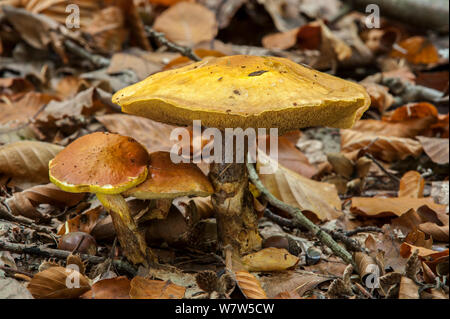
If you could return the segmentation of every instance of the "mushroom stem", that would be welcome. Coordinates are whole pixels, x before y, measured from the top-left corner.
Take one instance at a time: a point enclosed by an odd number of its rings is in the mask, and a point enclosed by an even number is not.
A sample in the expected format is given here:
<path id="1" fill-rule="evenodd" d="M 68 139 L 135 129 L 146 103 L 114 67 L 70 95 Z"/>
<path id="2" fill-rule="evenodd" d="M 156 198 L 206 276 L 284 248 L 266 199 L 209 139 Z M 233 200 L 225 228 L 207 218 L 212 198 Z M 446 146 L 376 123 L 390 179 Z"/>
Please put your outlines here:
<path id="1" fill-rule="evenodd" d="M 147 264 L 147 247 L 143 235 L 139 232 L 136 224 L 131 214 L 127 203 L 123 197 L 119 194 L 111 195 L 96 193 L 97 197 L 102 204 L 109 212 L 111 216 L 116 233 L 118 239 L 126 257 L 130 261 L 134 264 L 142 263 L 143 264 Z"/>
<path id="2" fill-rule="evenodd" d="M 245 163 L 226 163 L 223 159 L 222 163 L 211 163 L 209 176 L 214 189 L 214 193 L 211 198 L 212 204 L 215 210 L 217 225 L 217 229 L 219 244 L 222 248 L 230 244 L 239 253 L 244 254 L 261 248 L 261 238 L 258 232 L 257 216 L 254 209 L 253 198 L 248 187 L 249 186 L 248 175 Z M 225 150 L 225 142 L 223 137 L 223 150 Z"/>

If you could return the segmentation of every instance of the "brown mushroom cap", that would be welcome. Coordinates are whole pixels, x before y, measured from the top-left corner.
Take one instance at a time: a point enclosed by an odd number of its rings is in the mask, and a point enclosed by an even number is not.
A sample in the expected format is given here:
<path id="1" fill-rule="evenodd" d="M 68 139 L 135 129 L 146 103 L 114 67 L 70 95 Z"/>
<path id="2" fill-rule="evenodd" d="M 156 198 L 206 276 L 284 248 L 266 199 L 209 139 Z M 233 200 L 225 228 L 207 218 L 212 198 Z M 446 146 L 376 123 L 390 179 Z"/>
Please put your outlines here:
<path id="1" fill-rule="evenodd" d="M 49 166 L 49 170 L 50 180 L 59 187 L 65 191 L 77 193 L 82 192 L 87 192 L 109 194 L 118 194 L 144 181 L 147 176 L 147 167 L 149 160 L 149 156 L 145 148 L 132 138 L 110 133 L 95 132 L 79 138 L 70 144 L 50 161 Z"/>
<path id="2" fill-rule="evenodd" d="M 142 183 L 135 187 L 124 192 L 123 196 L 132 196 L 141 199 L 171 199 L 184 196 L 210 196 L 213 192 L 213 188 L 208 179 L 196 165 L 192 163 L 173 163 L 168 152 L 156 152 L 150 154 L 150 158 L 149 173 L 147 179 Z"/>
<path id="3" fill-rule="evenodd" d="M 344 128 L 350 128 L 369 106 L 370 98 L 362 86 L 312 69 L 283 58 L 238 55 L 216 58 L 210 58 L 180 68 L 157 73 L 140 82 L 118 91 L 112 98 L 113 102 L 122 106 L 124 112 L 150 118 L 161 122 L 179 125 L 189 125 L 194 120 L 201 120 L 204 126 L 220 128 L 278 128 L 280 132 L 316 125 Z"/>

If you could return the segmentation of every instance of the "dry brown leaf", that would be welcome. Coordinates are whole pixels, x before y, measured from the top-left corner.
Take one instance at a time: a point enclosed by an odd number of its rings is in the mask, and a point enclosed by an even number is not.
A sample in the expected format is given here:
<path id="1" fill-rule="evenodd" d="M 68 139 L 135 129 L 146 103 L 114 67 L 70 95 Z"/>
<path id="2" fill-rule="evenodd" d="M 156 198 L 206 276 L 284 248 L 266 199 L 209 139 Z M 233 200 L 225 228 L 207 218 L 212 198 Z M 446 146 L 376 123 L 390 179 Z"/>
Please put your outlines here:
<path id="1" fill-rule="evenodd" d="M 263 46 L 268 49 L 275 49 L 286 50 L 296 45 L 297 41 L 297 35 L 300 28 L 296 28 L 285 32 L 276 33 L 267 35 L 263 37 L 262 42 Z"/>
<path id="2" fill-rule="evenodd" d="M 152 280 L 143 277 L 137 276 L 132 279 L 131 283 L 130 296 L 133 299 L 179 299 L 183 298 L 186 290 L 186 288 L 181 286 L 176 285 L 170 282 L 171 281 Z"/>
<path id="3" fill-rule="evenodd" d="M 412 198 L 408 197 L 390 198 L 380 198 L 353 197 L 352 200 L 351 212 L 359 215 L 373 217 L 400 216 L 406 213 L 411 209 L 417 210 L 421 206 L 425 205 L 438 213 L 445 213 L 446 209 L 446 205 L 442 205 L 434 203 L 433 199 L 429 197 L 425 198 Z"/>
<path id="4" fill-rule="evenodd" d="M 389 89 L 382 85 L 376 83 L 370 82 L 368 83 L 363 81 L 363 82 L 359 83 L 365 87 L 371 99 L 371 107 L 377 108 L 382 115 L 394 102 L 394 97 L 389 93 Z"/>
<path id="5" fill-rule="evenodd" d="M 403 258 L 407 258 L 416 250 L 418 250 L 418 256 L 422 258 L 427 258 L 427 260 L 430 260 L 437 259 L 444 256 L 448 256 L 449 254 L 449 250 L 447 249 L 443 251 L 437 251 L 423 247 L 413 245 L 406 242 L 404 242 L 400 247 L 400 254 Z"/>
<path id="6" fill-rule="evenodd" d="M 109 105 L 111 97 L 110 94 L 98 88 L 91 87 L 79 93 L 72 98 L 60 102 L 52 101 L 48 105 L 38 118 L 39 121 L 46 122 L 50 121 L 52 119 L 60 119 L 66 117 L 77 117 L 81 115 L 88 116 L 92 115 L 100 111 L 107 112 L 111 110 Z"/>
<path id="7" fill-rule="evenodd" d="M 391 53 L 391 57 L 401 58 L 405 58 L 409 62 L 416 64 L 431 64 L 439 62 L 439 55 L 437 50 L 433 44 L 427 39 L 423 37 L 419 36 L 414 36 L 401 41 L 396 46 L 395 44 Z"/>
<path id="8" fill-rule="evenodd" d="M 72 269 L 67 269 L 63 267 L 52 267 L 34 275 L 27 287 L 35 299 L 72 299 L 77 298 L 90 289 L 90 285 L 88 279 L 83 275 Z M 78 284 L 74 278 L 79 278 L 79 283 L 78 287 L 68 288 L 67 282 L 68 283 Z"/>
<path id="9" fill-rule="evenodd" d="M 374 258 L 364 253 L 360 252 L 355 252 L 354 256 L 354 260 L 357 267 L 357 270 L 362 280 L 362 282 L 366 282 L 366 280 L 367 276 L 372 275 L 374 271 L 373 266 L 377 267 L 380 274 L 382 270 L 380 270 Z"/>
<path id="10" fill-rule="evenodd" d="M 190 1 L 192 2 L 196 0 L 149 0 L 147 1 L 153 4 L 167 6 L 171 6 L 183 1 Z"/>
<path id="11" fill-rule="evenodd" d="M 217 34 L 218 30 L 217 22 L 214 13 L 200 4 L 188 2 L 180 2 L 166 10 L 160 15 L 157 17 L 153 26 L 155 30 L 164 33 L 167 39 L 181 45 L 189 46 L 193 46 L 205 41 L 212 41 Z"/>
<path id="12" fill-rule="evenodd" d="M 8 124 L 9 127 L 14 127 L 25 123 L 35 116 L 40 109 L 46 104 L 55 99 L 55 97 L 50 95 L 41 93 L 33 92 L 29 92 L 15 99 L 10 97 L 4 96 L 0 98 L 0 110 L 1 108 L 0 117 L 0 124 Z"/>
<path id="13" fill-rule="evenodd" d="M 48 170 L 48 162 L 58 153 L 64 148 L 57 145 L 44 142 L 32 141 L 21 141 L 1 146 L 0 149 L 0 174 L 2 174 L 13 178 L 13 183 L 18 186 L 23 185 L 27 185 L 49 183 Z"/>
<path id="14" fill-rule="evenodd" d="M 301 16 L 300 11 L 298 6 L 299 4 L 295 1 L 264 0 L 257 0 L 259 4 L 263 5 L 268 14 L 270 15 L 276 28 L 281 32 L 286 31 L 299 26 L 305 24 L 305 19 Z"/>
<path id="15" fill-rule="evenodd" d="M 55 89 L 59 98 L 63 100 L 66 99 L 70 99 L 76 96 L 80 92 L 85 90 L 89 88 L 89 83 L 85 80 L 81 78 L 74 76 L 66 76 L 61 79 L 57 84 Z"/>
<path id="16" fill-rule="evenodd" d="M 35 89 L 31 82 L 26 79 L 27 78 L 19 77 L 7 77 L 3 78 L 0 78 L 0 95 L 3 95 L 14 96 L 18 93 L 21 95 L 27 92 L 32 91 Z"/>
<path id="17" fill-rule="evenodd" d="M 278 141 L 278 151 L 277 158 L 273 158 L 276 160 L 282 165 L 288 169 L 308 178 L 312 178 L 318 171 L 316 167 L 310 164 L 308 159 L 295 145 L 288 137 L 284 136 L 279 136 Z M 266 149 L 270 149 L 270 138 L 266 137 Z M 270 152 L 268 155 L 270 156 Z"/>
<path id="18" fill-rule="evenodd" d="M 97 206 L 82 213 L 74 217 L 65 222 L 59 230 L 57 234 L 59 235 L 63 235 L 67 233 L 74 232 L 82 232 L 90 234 L 95 227 L 99 221 L 100 214 L 103 210 L 103 206 Z"/>
<path id="19" fill-rule="evenodd" d="M 382 117 L 383 121 L 396 122 L 403 122 L 407 120 L 424 118 L 431 117 L 437 119 L 438 115 L 438 112 L 435 106 L 429 103 L 425 102 L 420 102 L 418 103 L 409 103 L 400 107 L 395 109 L 395 110 L 391 112 Z"/>
<path id="20" fill-rule="evenodd" d="M 289 253 L 286 249 L 280 248 L 269 247 L 261 250 L 257 252 L 246 255 L 242 259 L 243 264 L 247 267 L 248 271 L 283 271 L 294 267 L 298 264 L 299 258 Z"/>
<path id="21" fill-rule="evenodd" d="M 409 233 L 404 240 L 404 242 L 412 245 L 430 249 L 432 248 L 433 240 L 432 238 L 426 238 L 425 233 L 417 229 L 415 229 Z"/>
<path id="22" fill-rule="evenodd" d="M 263 290 L 259 281 L 254 275 L 248 272 L 244 271 L 237 271 L 234 272 L 237 284 L 242 292 L 246 298 L 251 299 L 267 299 L 267 296 L 264 290 Z"/>
<path id="23" fill-rule="evenodd" d="M 399 294 L 398 298 L 401 299 L 420 299 L 419 292 L 419 286 L 411 279 L 405 276 L 403 276 L 400 283 Z"/>
<path id="24" fill-rule="evenodd" d="M 151 75 L 162 70 L 163 65 L 149 59 L 143 54 L 139 51 L 135 52 L 131 51 L 129 52 L 120 52 L 116 53 L 112 56 L 110 64 L 108 67 L 108 73 L 111 74 L 118 73 L 122 72 L 126 70 L 132 70 L 137 76 L 140 81 Z"/>
<path id="25" fill-rule="evenodd" d="M 261 278 L 261 281 L 265 291 L 266 291 L 269 298 L 273 298 L 281 293 L 285 292 L 294 293 L 301 297 L 308 291 L 313 289 L 320 284 L 327 281 L 332 280 L 333 277 L 326 276 L 322 276 L 311 272 L 307 272 L 301 271 L 295 270 L 297 271 L 290 271 L 279 273 L 274 273 L 269 276 L 265 276 Z"/>
<path id="26" fill-rule="evenodd" d="M 25 190 L 21 192 L 17 192 L 5 201 L 14 215 L 21 215 L 32 219 L 42 216 L 36 209 L 36 206 L 43 204 L 50 204 L 62 208 L 74 206 L 84 198 L 85 194 L 81 193 L 70 193 L 63 191 L 52 183 L 44 185 L 38 185 Z"/>
<path id="27" fill-rule="evenodd" d="M 434 162 L 438 164 L 444 164 L 449 163 L 449 138 L 432 138 L 421 136 L 416 137 L 420 142 L 425 152 L 430 158 Z"/>
<path id="28" fill-rule="evenodd" d="M 409 156 L 418 157 L 422 152 L 422 146 L 419 142 L 409 138 L 404 138 L 392 136 L 384 136 L 371 133 L 361 132 L 351 129 L 341 129 L 341 150 L 345 152 L 349 152 L 362 149 L 368 147 L 367 151 L 377 158 L 389 162 L 404 159 Z"/>
<path id="29" fill-rule="evenodd" d="M 392 137 L 409 138 L 413 138 L 425 130 L 429 128 L 430 124 L 434 122 L 434 119 L 424 119 L 401 122 L 398 123 L 388 122 L 370 119 L 357 121 L 353 127 L 352 130 L 368 134 L 386 136 Z"/>
<path id="30" fill-rule="evenodd" d="M 91 290 L 85 293 L 80 297 L 83 299 L 130 299 L 130 290 L 131 288 L 130 281 L 126 276 L 114 277 L 116 278 L 105 279 L 98 281 L 92 285 Z"/>
<path id="31" fill-rule="evenodd" d="M 98 116 L 95 118 L 104 125 L 110 132 L 114 132 L 135 138 L 138 142 L 145 146 L 150 153 L 158 151 L 170 151 L 175 142 L 170 142 L 170 135 L 175 126 L 157 122 L 146 118 L 131 115 L 119 114 L 111 114 Z"/>
<path id="32" fill-rule="evenodd" d="M 423 193 L 425 182 L 423 178 L 419 172 L 415 171 L 407 171 L 402 177 L 400 181 L 399 189 L 398 193 L 398 197 L 407 197 L 418 198 L 423 197 Z"/>
<path id="33" fill-rule="evenodd" d="M 105 53 L 110 53 L 119 51 L 122 49 L 122 45 L 125 40 L 127 35 L 127 31 L 125 28 L 125 18 L 121 8 L 115 6 L 111 6 L 94 12 L 92 17 L 92 21 L 82 30 L 91 36 L 89 42 L 90 46 Z"/>
<path id="34" fill-rule="evenodd" d="M 269 174 L 260 174 L 260 179 L 268 190 L 277 198 L 288 204 L 299 208 L 308 213 L 312 213 L 315 218 L 322 221 L 331 220 L 337 218 L 341 215 L 341 203 L 336 189 L 334 185 L 315 181 L 302 176 L 278 164 L 275 173 Z M 259 151 L 257 167 L 258 171 L 264 168 L 275 165 L 275 161 L 261 151 Z"/>

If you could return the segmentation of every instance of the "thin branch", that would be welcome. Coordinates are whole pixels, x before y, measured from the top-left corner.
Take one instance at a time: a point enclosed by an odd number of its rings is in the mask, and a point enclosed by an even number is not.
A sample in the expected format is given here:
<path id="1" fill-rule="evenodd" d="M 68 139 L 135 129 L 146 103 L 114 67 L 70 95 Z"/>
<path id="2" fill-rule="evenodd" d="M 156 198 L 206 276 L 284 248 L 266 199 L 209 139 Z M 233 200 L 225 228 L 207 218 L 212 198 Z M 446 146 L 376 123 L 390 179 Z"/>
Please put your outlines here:
<path id="1" fill-rule="evenodd" d="M 343 259 L 346 263 L 354 265 L 354 262 L 350 253 L 336 242 L 329 234 L 325 232 L 312 222 L 302 213 L 300 209 L 291 206 L 281 201 L 268 191 L 260 180 L 255 168 L 251 163 L 250 157 L 246 164 L 248 171 L 250 180 L 266 198 L 271 205 L 289 213 L 292 217 L 295 223 L 303 226 L 319 239 L 322 243 L 329 247 L 336 255 Z"/>
<path id="2" fill-rule="evenodd" d="M 64 43 L 65 47 L 71 52 L 76 55 L 84 59 L 88 60 L 96 66 L 101 68 L 106 67 L 110 65 L 110 59 L 104 57 L 100 55 L 94 54 L 88 51 L 74 42 L 74 41 L 69 40 L 65 40 Z"/>
<path id="3" fill-rule="evenodd" d="M 56 258 L 65 260 L 72 253 L 64 250 L 55 249 L 44 247 L 40 247 L 36 245 L 28 245 L 6 242 L 0 240 L 0 249 L 1 249 L 21 254 L 27 254 L 40 256 L 48 258 Z M 136 275 L 137 271 L 134 267 L 125 261 L 119 260 L 113 260 L 113 265 L 119 269 L 121 269 L 127 272 L 132 275 Z M 85 254 L 79 254 L 80 258 L 94 264 L 98 264 L 104 262 L 107 258 Z"/>
<path id="4" fill-rule="evenodd" d="M 372 154 L 368 153 L 366 153 L 363 155 L 373 161 L 387 176 L 397 184 L 401 183 L 400 182 L 400 179 L 396 176 L 386 170 L 381 163 L 377 162 L 379 161 L 375 159 Z"/>
<path id="5" fill-rule="evenodd" d="M 170 49 L 175 51 L 178 52 L 184 56 L 185 56 L 194 61 L 201 61 L 201 58 L 196 55 L 191 48 L 179 45 L 170 41 L 165 37 L 164 33 L 158 32 L 152 28 L 148 26 L 145 27 L 145 28 L 149 36 L 156 39 L 161 44 L 166 46 Z"/>

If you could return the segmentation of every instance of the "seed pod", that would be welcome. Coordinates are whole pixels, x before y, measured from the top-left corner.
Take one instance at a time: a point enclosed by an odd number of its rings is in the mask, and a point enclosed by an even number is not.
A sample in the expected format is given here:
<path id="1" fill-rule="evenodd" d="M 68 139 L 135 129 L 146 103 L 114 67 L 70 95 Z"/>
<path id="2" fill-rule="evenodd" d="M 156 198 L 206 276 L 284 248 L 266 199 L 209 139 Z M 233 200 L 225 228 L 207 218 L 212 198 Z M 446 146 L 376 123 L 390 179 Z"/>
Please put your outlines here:
<path id="1" fill-rule="evenodd" d="M 84 254 L 95 255 L 97 251 L 97 245 L 95 239 L 89 234 L 82 232 L 72 232 L 62 236 L 59 241 L 58 246 L 59 249 L 69 251 L 76 252 Z"/>

